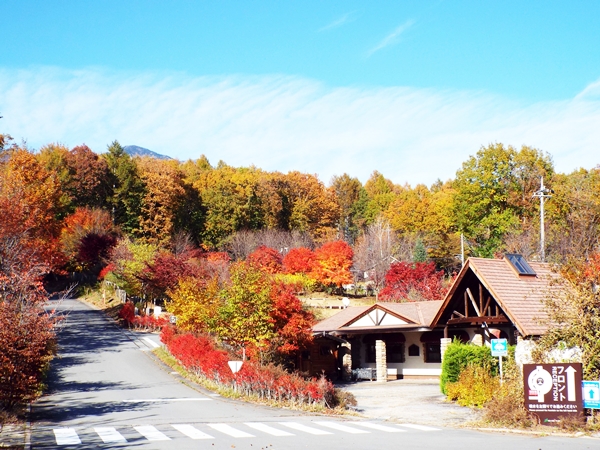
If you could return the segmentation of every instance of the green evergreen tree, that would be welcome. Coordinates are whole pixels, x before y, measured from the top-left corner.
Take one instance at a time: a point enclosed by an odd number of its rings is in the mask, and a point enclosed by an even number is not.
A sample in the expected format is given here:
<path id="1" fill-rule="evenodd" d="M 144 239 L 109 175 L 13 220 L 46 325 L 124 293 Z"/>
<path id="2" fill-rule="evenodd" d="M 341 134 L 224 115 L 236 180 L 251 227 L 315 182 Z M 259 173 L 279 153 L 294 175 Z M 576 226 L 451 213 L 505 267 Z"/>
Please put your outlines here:
<path id="1" fill-rule="evenodd" d="M 416 263 L 421 263 L 425 262 L 429 259 L 428 256 L 427 250 L 422 240 L 421 239 L 417 239 L 414 250 L 413 255 L 413 262 Z"/>
<path id="2" fill-rule="evenodd" d="M 108 152 L 103 155 L 107 163 L 111 173 L 112 187 L 112 194 L 109 202 L 112 208 L 113 218 L 114 222 L 122 227 L 123 231 L 130 235 L 134 235 L 139 232 L 139 223 L 141 212 L 141 207 L 145 189 L 144 184 L 139 176 L 135 162 L 132 159 L 124 150 L 118 141 L 114 141 L 108 148 Z"/>

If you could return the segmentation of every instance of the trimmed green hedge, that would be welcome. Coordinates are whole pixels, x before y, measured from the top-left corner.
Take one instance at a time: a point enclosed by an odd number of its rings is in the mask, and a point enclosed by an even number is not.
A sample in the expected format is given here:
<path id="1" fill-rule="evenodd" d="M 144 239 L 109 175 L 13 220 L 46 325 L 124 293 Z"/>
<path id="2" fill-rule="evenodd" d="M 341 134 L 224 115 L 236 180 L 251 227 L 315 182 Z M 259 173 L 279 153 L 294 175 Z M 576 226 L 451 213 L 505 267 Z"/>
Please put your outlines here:
<path id="1" fill-rule="evenodd" d="M 447 395 L 446 386 L 447 383 L 457 381 L 462 370 L 469 365 L 474 365 L 482 367 L 489 367 L 492 375 L 497 375 L 498 371 L 498 362 L 497 358 L 492 357 L 490 348 L 486 346 L 478 346 L 471 344 L 462 344 L 459 340 L 455 339 L 448 347 L 443 357 L 442 368 L 442 373 L 440 379 L 440 384 L 441 392 Z"/>

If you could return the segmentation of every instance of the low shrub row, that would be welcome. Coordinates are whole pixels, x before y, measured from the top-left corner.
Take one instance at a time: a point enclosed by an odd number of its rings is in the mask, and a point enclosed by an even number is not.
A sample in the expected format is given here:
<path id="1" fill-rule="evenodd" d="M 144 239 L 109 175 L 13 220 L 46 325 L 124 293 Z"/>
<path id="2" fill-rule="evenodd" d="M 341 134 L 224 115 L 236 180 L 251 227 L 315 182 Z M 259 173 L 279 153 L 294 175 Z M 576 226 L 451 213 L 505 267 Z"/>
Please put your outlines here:
<path id="1" fill-rule="evenodd" d="M 152 315 L 135 315 L 135 306 L 132 302 L 128 302 L 124 303 L 119 313 L 119 318 L 122 319 L 125 324 L 128 328 L 133 328 L 137 330 L 152 331 L 156 331 L 161 330 L 169 321 L 164 317 L 156 317 Z"/>
<path id="2" fill-rule="evenodd" d="M 182 366 L 195 375 L 221 386 L 230 388 L 242 394 L 257 397 L 264 400 L 277 401 L 291 406 L 306 405 L 318 405 L 328 408 L 333 408 L 339 405 L 341 398 L 331 382 L 324 377 L 317 379 L 306 379 L 296 374 L 287 372 L 279 367 L 272 365 L 261 365 L 254 361 L 245 361 L 237 373 L 233 374 L 228 364 L 229 356 L 226 351 L 217 348 L 214 340 L 207 336 L 188 333 L 179 333 L 173 326 L 167 325 L 162 330 L 161 339 L 171 354 L 179 361 Z"/>

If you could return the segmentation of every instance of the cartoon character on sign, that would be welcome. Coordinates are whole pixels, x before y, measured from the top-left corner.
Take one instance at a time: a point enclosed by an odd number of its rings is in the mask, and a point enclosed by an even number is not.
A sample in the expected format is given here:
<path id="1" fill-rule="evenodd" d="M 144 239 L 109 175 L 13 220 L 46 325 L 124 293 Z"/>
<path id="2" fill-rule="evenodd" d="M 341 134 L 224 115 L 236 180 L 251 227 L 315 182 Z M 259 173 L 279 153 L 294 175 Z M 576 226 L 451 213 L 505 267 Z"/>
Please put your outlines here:
<path id="1" fill-rule="evenodd" d="M 540 403 L 544 402 L 544 397 L 552 388 L 552 375 L 541 366 L 537 366 L 536 369 L 531 372 L 528 378 L 529 394 L 529 400 L 536 400 Z"/>

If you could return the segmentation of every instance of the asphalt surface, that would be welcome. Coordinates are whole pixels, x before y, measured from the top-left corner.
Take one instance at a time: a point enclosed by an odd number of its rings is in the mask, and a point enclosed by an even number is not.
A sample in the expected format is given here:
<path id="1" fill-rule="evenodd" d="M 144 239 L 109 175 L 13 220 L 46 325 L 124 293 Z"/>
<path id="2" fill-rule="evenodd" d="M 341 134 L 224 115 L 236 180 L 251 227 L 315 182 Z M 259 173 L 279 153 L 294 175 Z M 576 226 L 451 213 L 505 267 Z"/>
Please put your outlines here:
<path id="1" fill-rule="evenodd" d="M 481 413 L 477 410 L 463 407 L 446 401 L 444 395 L 440 393 L 439 380 L 425 380 L 408 379 L 389 381 L 385 383 L 370 381 L 363 381 L 339 386 L 354 395 L 358 404 L 356 410 L 365 417 L 402 423 L 407 422 L 425 425 L 448 427 L 461 427 L 475 421 L 480 417 Z"/>

